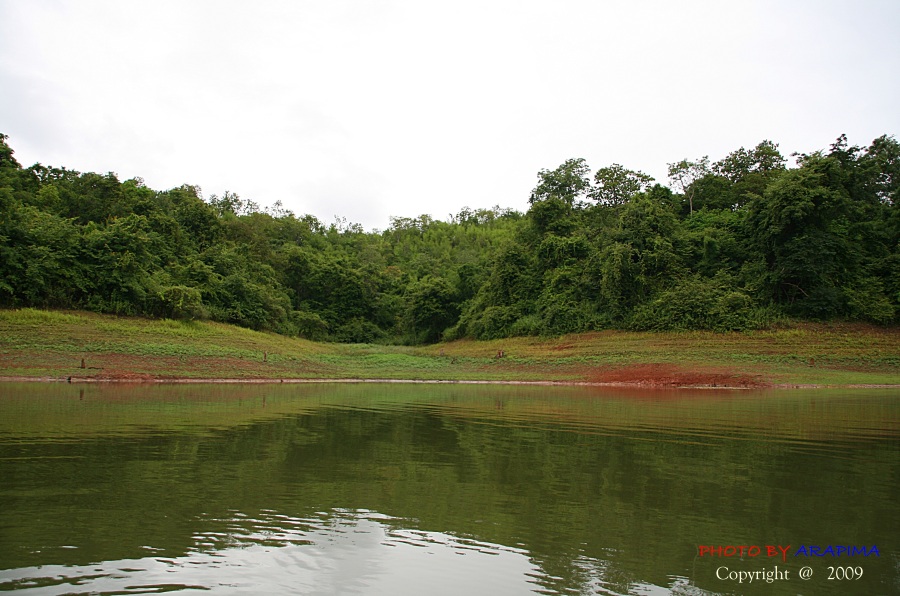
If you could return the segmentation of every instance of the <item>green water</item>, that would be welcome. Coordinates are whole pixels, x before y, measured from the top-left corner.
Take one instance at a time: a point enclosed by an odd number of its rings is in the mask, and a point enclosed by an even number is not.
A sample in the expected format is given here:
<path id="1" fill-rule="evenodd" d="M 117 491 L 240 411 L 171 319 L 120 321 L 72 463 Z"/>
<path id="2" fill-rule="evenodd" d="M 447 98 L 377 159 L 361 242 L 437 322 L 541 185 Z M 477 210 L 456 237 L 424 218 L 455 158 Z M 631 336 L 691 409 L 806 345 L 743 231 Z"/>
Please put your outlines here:
<path id="1" fill-rule="evenodd" d="M 747 392 L 677 391 L 654 393 L 572 388 L 434 385 L 134 385 L 0 384 L 0 590 L 37 594 L 119 594 L 168 592 L 245 594 L 900 594 L 900 395 L 890 390 Z M 878 548 L 871 556 L 794 556 L 801 546 Z M 760 545 L 760 556 L 700 557 L 700 546 Z M 786 578 L 738 583 L 738 573 L 776 570 Z M 765 545 L 792 546 L 786 558 L 765 556 Z M 854 575 L 861 569 L 861 579 L 828 579 L 827 575 Z M 797 577 L 804 566 L 814 573 L 807 581 Z"/>

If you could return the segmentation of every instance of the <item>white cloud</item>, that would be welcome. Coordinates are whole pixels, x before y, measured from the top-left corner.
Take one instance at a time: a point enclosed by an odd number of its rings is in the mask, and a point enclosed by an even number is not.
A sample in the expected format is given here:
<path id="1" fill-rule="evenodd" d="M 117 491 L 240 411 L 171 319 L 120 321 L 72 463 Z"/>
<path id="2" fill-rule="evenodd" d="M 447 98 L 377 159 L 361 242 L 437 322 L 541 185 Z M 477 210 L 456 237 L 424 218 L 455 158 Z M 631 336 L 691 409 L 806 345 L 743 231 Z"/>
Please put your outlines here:
<path id="1" fill-rule="evenodd" d="M 785 153 L 823 148 L 844 131 L 854 143 L 864 144 L 881 134 L 900 133 L 900 84 L 893 73 L 900 71 L 900 5 L 889 2 L 633 2 L 625 4 L 571 0 L 550 2 L 468 1 L 441 4 L 402 0 L 378 2 L 204 2 L 36 1 L 26 3 L 0 0 L 0 131 L 7 133 L 21 162 L 61 165 L 85 171 L 117 171 L 122 178 L 140 176 L 158 190 L 191 182 L 210 194 L 230 190 L 264 205 L 280 200 L 297 214 L 312 213 L 327 223 L 337 214 L 370 228 L 386 228 L 389 215 L 445 217 L 461 208 L 500 205 L 523 209 L 539 168 L 553 168 L 568 157 L 583 157 L 595 168 L 617 162 L 663 179 L 667 162 L 708 154 L 714 159 L 767 138 L 780 143 Z"/>

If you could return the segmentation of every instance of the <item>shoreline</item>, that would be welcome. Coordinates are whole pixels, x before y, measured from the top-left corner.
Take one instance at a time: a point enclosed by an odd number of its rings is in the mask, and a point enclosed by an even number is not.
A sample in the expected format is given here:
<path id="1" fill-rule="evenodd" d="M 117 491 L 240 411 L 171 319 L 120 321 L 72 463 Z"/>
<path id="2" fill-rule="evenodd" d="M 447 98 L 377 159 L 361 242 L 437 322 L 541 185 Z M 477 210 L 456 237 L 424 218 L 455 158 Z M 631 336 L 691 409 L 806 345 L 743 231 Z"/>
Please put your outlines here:
<path id="1" fill-rule="evenodd" d="M 735 390 L 746 391 L 772 389 L 900 389 L 900 384 L 772 384 L 749 386 L 706 384 L 688 384 L 682 385 L 649 381 L 615 382 L 564 381 L 485 380 L 398 379 L 336 378 L 311 379 L 307 378 L 168 378 L 146 377 L 48 377 L 0 376 L 0 383 L 35 382 L 81 384 L 288 384 L 426 384 L 445 385 L 449 384 L 470 385 L 549 386 L 596 387 L 647 389 L 656 389 Z"/>

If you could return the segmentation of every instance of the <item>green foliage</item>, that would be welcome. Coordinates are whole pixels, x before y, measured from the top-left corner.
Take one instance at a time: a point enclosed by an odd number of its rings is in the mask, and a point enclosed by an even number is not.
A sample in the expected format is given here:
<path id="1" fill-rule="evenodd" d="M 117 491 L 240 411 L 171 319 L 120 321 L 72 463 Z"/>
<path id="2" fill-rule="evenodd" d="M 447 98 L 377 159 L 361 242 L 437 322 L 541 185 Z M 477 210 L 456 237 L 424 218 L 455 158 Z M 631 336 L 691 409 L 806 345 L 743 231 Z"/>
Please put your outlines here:
<path id="1" fill-rule="evenodd" d="M 583 158 L 568 159 L 555 170 L 541 170 L 538 174 L 539 183 L 532 192 L 528 202 L 533 204 L 550 199 L 557 199 L 568 205 L 572 206 L 580 198 L 585 196 L 590 188 L 589 167 Z"/>
<path id="2" fill-rule="evenodd" d="M 13 156 L 14 152 L 7 142 L 9 136 L 0 132 L 0 169 L 10 169 L 14 170 L 22 168 L 21 166 Z"/>
<path id="3" fill-rule="evenodd" d="M 384 339 L 385 333 L 375 324 L 361 317 L 355 317 L 342 325 L 335 331 L 334 340 L 345 343 L 374 343 L 380 340 Z"/>
<path id="4" fill-rule="evenodd" d="M 541 235 L 549 233 L 564 236 L 569 234 L 578 226 L 573 216 L 573 206 L 557 196 L 552 196 L 534 204 L 528 213 L 528 217 L 532 224 L 537 235 Z"/>
<path id="5" fill-rule="evenodd" d="M 718 175 L 724 177 L 734 184 L 754 174 L 768 175 L 785 169 L 785 159 L 778 150 L 778 144 L 764 140 L 753 149 L 747 150 L 741 147 L 713 165 L 714 172 Z"/>
<path id="6" fill-rule="evenodd" d="M 369 233 L 343 218 L 327 226 L 311 215 L 295 216 L 278 203 L 268 210 L 229 191 L 204 200 L 198 188 L 186 185 L 163 191 L 149 189 L 140 178 L 120 181 L 116 174 L 85 173 L 37 164 L 24 169 L 0 133 L 0 307 L 59 307 L 187 320 L 209 319 L 318 340 L 345 342 L 428 343 L 451 338 L 499 338 L 517 335 L 552 335 L 614 327 L 732 330 L 760 327 L 781 314 L 808 319 L 846 319 L 892 324 L 900 317 L 900 147 L 893 137 L 881 136 L 868 147 L 850 146 L 842 135 L 828 151 L 799 156 L 797 167 L 787 168 L 776 144 L 766 140 L 749 150 L 740 148 L 715 163 L 706 158 L 669 163 L 670 188 L 653 183 L 649 176 L 614 163 L 592 173 L 584 159 L 569 159 L 554 170 L 540 170 L 527 214 L 500 208 L 464 209 L 444 222 L 427 215 L 393 218 L 387 230 Z"/>
<path id="7" fill-rule="evenodd" d="M 85 284 L 82 267 L 79 261 L 79 230 L 68 221 L 30 206 L 18 208 L 14 206 L 5 212 L 2 237 L 6 240 L 0 248 L 0 267 L 2 271 L 0 278 L 0 297 L 7 306 L 23 305 L 42 306 L 67 306 L 72 294 Z"/>
<path id="8" fill-rule="evenodd" d="M 289 316 L 289 334 L 298 336 L 315 341 L 323 341 L 327 339 L 329 327 L 327 322 L 321 316 L 316 313 L 297 310 L 292 310 Z"/>
<path id="9" fill-rule="evenodd" d="M 595 304 L 587 301 L 577 301 L 564 294 L 544 293 L 538 303 L 538 310 L 540 317 L 540 325 L 539 330 L 541 335 L 555 336 L 564 334 L 588 331 L 601 328 L 603 320 L 597 312 Z M 512 336 L 517 329 L 530 330 L 528 317 L 516 321 L 511 331 Z"/>
<path id="10" fill-rule="evenodd" d="M 158 304 L 156 308 L 157 314 L 166 318 L 175 319 L 194 319 L 203 317 L 205 310 L 202 304 L 201 293 L 195 288 L 178 285 L 176 286 L 166 286 L 159 289 L 156 294 Z"/>
<path id="11" fill-rule="evenodd" d="M 679 248 L 683 261 L 694 271 L 710 277 L 720 271 L 735 272 L 740 270 L 748 258 L 755 256 L 752 252 L 748 252 L 745 239 L 746 215 L 745 210 L 714 210 L 702 209 L 685 221 L 679 239 Z"/>
<path id="12" fill-rule="evenodd" d="M 672 288 L 661 292 L 651 300 L 636 308 L 631 319 L 631 328 L 638 330 L 689 330 L 736 331 L 760 328 L 768 324 L 770 315 L 758 307 L 749 295 L 735 287 L 732 279 L 723 274 L 711 279 L 695 275 L 678 280 Z"/>
<path id="13" fill-rule="evenodd" d="M 611 232 L 611 241 L 601 252 L 599 274 L 599 292 L 606 310 L 613 319 L 622 319 L 625 315 L 685 269 L 675 243 L 679 241 L 680 222 L 669 206 L 647 193 L 637 196 L 623 207 L 617 228 Z"/>
<path id="14" fill-rule="evenodd" d="M 548 234 L 542 239 L 538 248 L 538 257 L 544 266 L 556 267 L 583 260 L 590 250 L 587 240 L 583 236 L 565 237 Z"/>
<path id="15" fill-rule="evenodd" d="M 890 251 L 889 238 L 884 225 L 887 213 L 879 169 L 871 167 L 872 157 L 855 147 L 847 148 L 845 137 L 840 137 L 828 155 L 816 154 L 802 156 L 800 169 L 786 171 L 772 182 L 761 197 L 757 197 L 749 204 L 748 221 L 750 233 L 766 263 L 766 284 L 770 298 L 795 315 L 809 318 L 826 319 L 840 316 L 885 321 L 889 320 L 890 297 L 883 294 L 881 283 L 871 284 L 872 274 Z M 865 308 L 860 300 L 869 302 Z"/>
<path id="16" fill-rule="evenodd" d="M 511 336 L 514 326 L 523 314 L 517 306 L 488 306 L 469 313 L 465 320 L 465 334 L 478 339 L 494 339 Z"/>
<path id="17" fill-rule="evenodd" d="M 672 163 L 668 163 L 668 175 L 672 188 L 681 193 L 688 202 L 689 214 L 692 215 L 694 210 L 694 205 L 693 200 L 697 190 L 697 185 L 696 183 L 708 176 L 711 172 L 711 167 L 707 155 L 695 161 L 685 159 Z"/>
<path id="18" fill-rule="evenodd" d="M 443 278 L 431 276 L 427 276 L 421 280 L 413 283 L 407 288 L 407 302 L 408 308 L 407 319 L 410 333 L 415 338 L 424 343 L 432 343 L 439 340 L 443 331 L 457 320 L 459 311 L 455 288 L 450 282 Z"/>
<path id="19" fill-rule="evenodd" d="M 842 289 L 847 303 L 850 318 L 881 324 L 887 324 L 894 320 L 897 309 L 885 293 L 883 285 L 879 279 L 874 277 L 869 277 L 856 280 L 851 284 Z"/>
<path id="20" fill-rule="evenodd" d="M 638 193 L 648 189 L 653 182 L 653 178 L 641 172 L 629 170 L 618 164 L 613 164 L 607 167 L 598 169 L 594 177 L 595 185 L 588 195 L 602 205 L 613 206 L 624 204 Z"/>

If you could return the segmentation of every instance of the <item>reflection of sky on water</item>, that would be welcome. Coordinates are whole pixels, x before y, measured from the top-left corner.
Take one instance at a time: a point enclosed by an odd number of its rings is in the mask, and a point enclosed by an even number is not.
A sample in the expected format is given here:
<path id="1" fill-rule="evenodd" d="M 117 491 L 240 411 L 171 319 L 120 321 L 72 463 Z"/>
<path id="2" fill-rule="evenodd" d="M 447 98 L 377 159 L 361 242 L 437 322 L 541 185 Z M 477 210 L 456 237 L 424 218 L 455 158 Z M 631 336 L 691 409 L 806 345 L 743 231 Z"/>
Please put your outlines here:
<path id="1" fill-rule="evenodd" d="M 146 558 L 109 561 L 83 566 L 48 565 L 3 571 L 0 575 L 0 590 L 15 590 L 25 594 L 95 593 L 116 594 L 158 593 L 176 591 L 181 593 L 288 594 L 328 595 L 339 594 L 431 595 L 557 593 L 546 586 L 558 578 L 547 577 L 530 559 L 524 550 L 451 535 L 402 527 L 404 521 L 368 511 L 339 510 L 312 518 L 297 519 L 270 510 L 252 518 L 237 511 L 230 520 L 205 520 L 227 525 L 227 531 L 212 531 L 195 534 L 195 547 L 185 556 L 170 558 L 148 544 Z M 603 579 L 604 562 L 584 559 L 580 562 L 594 594 L 615 594 Z M 631 594 L 703 593 L 689 586 L 684 578 L 674 578 L 669 589 L 646 584 L 632 585 Z"/>
<path id="2" fill-rule="evenodd" d="M 0 590 L 17 589 L 30 594 L 89 593 L 155 593 L 168 591 L 270 594 L 517 594 L 535 591 L 534 578 L 540 574 L 522 550 L 438 533 L 398 527 L 400 521 L 372 512 L 337 511 L 319 518 L 298 519 L 268 511 L 255 519 L 237 513 L 228 523 L 228 531 L 196 534 L 194 550 L 181 557 L 153 556 L 154 547 L 147 546 L 147 558 L 113 561 L 83 566 L 48 565 L 4 571 L 0 577 Z"/>

